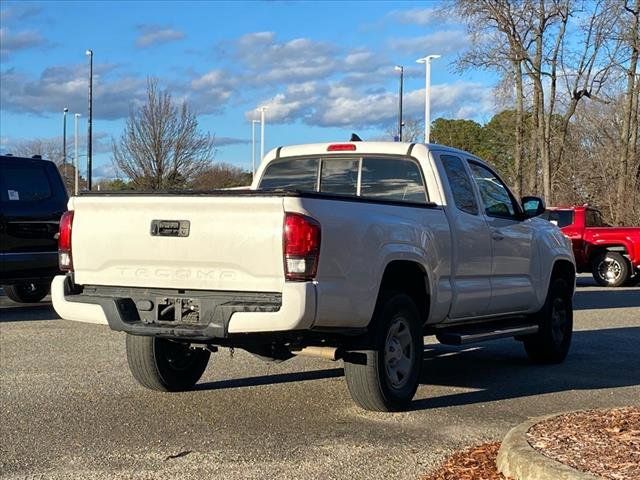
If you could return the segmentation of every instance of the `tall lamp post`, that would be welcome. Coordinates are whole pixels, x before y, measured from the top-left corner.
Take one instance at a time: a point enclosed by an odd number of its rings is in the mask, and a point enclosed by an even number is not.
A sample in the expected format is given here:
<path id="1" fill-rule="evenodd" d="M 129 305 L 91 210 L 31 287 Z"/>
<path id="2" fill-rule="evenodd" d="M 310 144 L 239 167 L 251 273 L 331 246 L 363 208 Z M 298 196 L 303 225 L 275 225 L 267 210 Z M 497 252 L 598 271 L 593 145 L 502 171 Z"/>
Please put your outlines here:
<path id="1" fill-rule="evenodd" d="M 76 196 L 78 194 L 79 184 L 79 160 L 78 156 L 79 138 L 79 133 L 78 126 L 80 114 L 75 112 L 74 117 L 74 128 L 75 132 L 74 139 L 74 166 L 75 164 L 74 173 L 74 190 Z"/>
<path id="2" fill-rule="evenodd" d="M 89 58 L 89 95 L 88 106 L 89 104 L 88 113 L 88 128 L 87 151 L 87 184 L 88 190 L 92 190 L 92 106 L 93 100 L 92 96 L 93 84 L 93 51 L 89 49 L 86 50 L 86 54 Z"/>
<path id="3" fill-rule="evenodd" d="M 261 113 L 260 117 L 261 127 L 261 137 L 260 158 L 261 163 L 264 157 L 264 151 L 265 129 L 265 112 L 267 108 L 268 107 L 264 106 L 259 108 L 259 109 Z"/>
<path id="4" fill-rule="evenodd" d="M 66 135 L 67 117 L 68 109 L 66 106 L 63 110 L 63 141 L 62 164 L 64 183 L 65 181 L 65 188 L 66 186 L 67 175 L 66 168 L 67 153 L 66 150 Z"/>
<path id="5" fill-rule="evenodd" d="M 394 70 L 400 72 L 399 89 L 399 96 L 398 117 L 398 141 L 402 143 L 403 117 L 403 66 L 395 65 Z"/>
<path id="6" fill-rule="evenodd" d="M 431 91 L 430 80 L 430 73 L 431 61 L 435 59 L 440 58 L 440 55 L 429 55 L 415 61 L 418 63 L 425 63 L 425 124 L 424 143 L 429 143 L 430 139 L 430 95 Z"/>
<path id="7" fill-rule="evenodd" d="M 253 119 L 252 122 L 252 175 L 255 175 L 256 166 L 255 163 L 255 149 L 256 151 L 255 142 L 255 125 L 261 121 Z"/>

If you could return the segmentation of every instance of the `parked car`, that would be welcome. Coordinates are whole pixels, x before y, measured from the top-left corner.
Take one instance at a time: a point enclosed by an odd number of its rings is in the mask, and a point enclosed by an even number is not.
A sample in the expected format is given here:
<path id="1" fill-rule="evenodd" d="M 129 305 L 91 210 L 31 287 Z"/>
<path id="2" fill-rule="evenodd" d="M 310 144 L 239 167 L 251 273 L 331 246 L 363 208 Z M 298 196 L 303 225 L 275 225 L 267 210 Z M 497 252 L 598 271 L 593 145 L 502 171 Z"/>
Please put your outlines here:
<path id="1" fill-rule="evenodd" d="M 26 158 L 2 155 L 0 161 L 0 283 L 7 297 L 17 302 L 38 302 L 48 294 L 53 277 L 61 272 L 58 267 L 57 240 L 60 217 L 65 210 L 68 197 L 57 167 L 51 162 L 38 157 Z"/>
<path id="2" fill-rule="evenodd" d="M 591 272 L 595 281 L 600 285 L 610 287 L 618 287 L 624 285 L 635 275 L 640 274 L 640 227 L 611 227 L 604 222 L 600 211 L 587 205 L 582 206 L 549 208 L 542 217 L 555 223 L 571 239 L 578 272 Z"/>
<path id="3" fill-rule="evenodd" d="M 412 399 L 419 383 L 424 334 L 435 334 L 441 343 L 458 344 L 511 336 L 523 341 L 528 357 L 539 362 L 561 362 L 567 354 L 572 336 L 572 299 L 575 282 L 575 267 L 570 243 L 557 227 L 537 216 L 545 211 L 541 199 L 525 197 L 526 211 L 491 167 L 469 153 L 437 145 L 377 142 L 351 142 L 281 147 L 270 152 L 258 170 L 251 189 L 177 194 L 85 194 L 71 199 L 61 223 L 60 262 L 68 274 L 54 278 L 51 291 L 55 310 L 65 319 L 109 325 L 114 330 L 126 332 L 126 348 L 130 370 L 139 383 L 151 389 L 169 391 L 189 389 L 201 378 L 211 353 L 220 346 L 242 348 L 265 359 L 280 361 L 300 354 L 343 360 L 347 385 L 355 402 L 366 409 L 382 411 L 401 409 Z"/>

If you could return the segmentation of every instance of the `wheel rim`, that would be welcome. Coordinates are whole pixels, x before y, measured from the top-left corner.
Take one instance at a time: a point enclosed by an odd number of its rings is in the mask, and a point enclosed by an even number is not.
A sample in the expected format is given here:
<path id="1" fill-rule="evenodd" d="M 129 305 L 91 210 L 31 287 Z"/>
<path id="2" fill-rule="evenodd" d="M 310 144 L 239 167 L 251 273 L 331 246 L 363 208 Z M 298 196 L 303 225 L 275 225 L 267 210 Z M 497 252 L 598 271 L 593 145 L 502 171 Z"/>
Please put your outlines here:
<path id="1" fill-rule="evenodd" d="M 164 343 L 163 348 L 164 352 L 163 353 L 168 365 L 175 371 L 181 371 L 188 370 L 193 364 L 195 360 L 195 352 L 188 347 L 180 343 L 167 340 L 158 340 Z"/>
<path id="2" fill-rule="evenodd" d="M 566 337 L 566 332 L 569 320 L 567 308 L 564 299 L 560 298 L 555 298 L 553 304 L 551 318 L 551 332 L 554 342 L 558 345 L 562 344 Z"/>
<path id="3" fill-rule="evenodd" d="M 614 283 L 619 279 L 622 274 L 622 267 L 619 262 L 615 259 L 605 257 L 599 264 L 597 269 L 599 277 L 604 281 L 608 283 Z"/>
<path id="4" fill-rule="evenodd" d="M 404 317 L 399 317 L 394 320 L 389 329 L 386 337 L 384 355 L 384 361 L 387 378 L 391 387 L 395 389 L 400 389 L 406 385 L 409 380 L 412 368 L 414 355 L 415 355 L 409 322 Z"/>

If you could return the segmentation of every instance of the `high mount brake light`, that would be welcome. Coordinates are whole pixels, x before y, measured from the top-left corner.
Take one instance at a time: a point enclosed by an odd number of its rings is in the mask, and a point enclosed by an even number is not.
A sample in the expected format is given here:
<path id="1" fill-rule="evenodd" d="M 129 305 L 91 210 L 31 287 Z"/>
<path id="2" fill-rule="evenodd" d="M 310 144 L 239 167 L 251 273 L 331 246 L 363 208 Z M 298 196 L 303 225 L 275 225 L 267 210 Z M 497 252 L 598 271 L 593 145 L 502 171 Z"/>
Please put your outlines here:
<path id="1" fill-rule="evenodd" d="M 352 143 L 346 143 L 344 144 L 332 144 L 327 147 L 327 151 L 356 151 L 356 145 Z"/>
<path id="2" fill-rule="evenodd" d="M 58 248 L 59 268 L 63 271 L 70 271 L 73 269 L 71 237 L 74 212 L 72 211 L 67 211 L 61 216 L 59 227 Z"/>
<path id="3" fill-rule="evenodd" d="M 320 251 L 321 229 L 320 224 L 315 220 L 307 216 L 301 214 L 288 212 L 285 216 L 283 238 L 283 248 L 285 279 L 292 281 L 309 281 L 314 279 L 316 275 Z"/>

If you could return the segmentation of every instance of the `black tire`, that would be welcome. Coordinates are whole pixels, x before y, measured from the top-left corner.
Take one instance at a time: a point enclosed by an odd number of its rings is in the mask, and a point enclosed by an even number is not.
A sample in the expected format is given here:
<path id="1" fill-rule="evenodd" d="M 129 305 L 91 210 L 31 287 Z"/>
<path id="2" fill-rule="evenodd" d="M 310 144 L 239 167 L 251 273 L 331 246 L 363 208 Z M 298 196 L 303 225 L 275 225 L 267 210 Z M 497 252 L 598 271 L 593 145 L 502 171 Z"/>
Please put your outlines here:
<path id="1" fill-rule="evenodd" d="M 50 283 L 22 283 L 24 284 L 7 285 L 2 287 L 5 293 L 11 300 L 20 303 L 35 303 L 40 301 L 49 293 L 50 287 Z"/>
<path id="2" fill-rule="evenodd" d="M 628 261 L 624 256 L 617 252 L 606 252 L 595 257 L 592 263 L 592 272 L 594 280 L 601 286 L 610 287 L 618 287 L 623 285 L 631 278 L 631 269 Z"/>
<path id="3" fill-rule="evenodd" d="M 153 390 L 174 392 L 189 390 L 196 384 L 206 369 L 210 355 L 209 351 L 202 349 L 192 349 L 186 344 L 157 337 L 126 335 L 126 349 L 129 368 L 133 376 L 140 385 Z"/>
<path id="4" fill-rule="evenodd" d="M 366 410 L 386 412 L 404 409 L 413 398 L 418 387 L 422 363 L 423 345 L 422 327 L 418 310 L 412 298 L 405 294 L 389 294 L 377 306 L 372 321 L 373 329 L 366 349 L 347 352 L 344 361 L 345 376 L 349 391 L 356 404 Z"/>
<path id="5" fill-rule="evenodd" d="M 555 364 L 563 362 L 567 355 L 570 347 L 573 327 L 573 311 L 571 290 L 567 281 L 561 278 L 552 279 L 544 306 L 533 317 L 539 325 L 538 333 L 523 338 L 524 346 L 530 360 L 537 363 L 550 364 Z"/>

